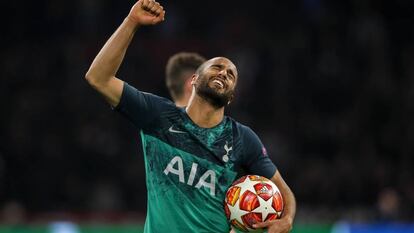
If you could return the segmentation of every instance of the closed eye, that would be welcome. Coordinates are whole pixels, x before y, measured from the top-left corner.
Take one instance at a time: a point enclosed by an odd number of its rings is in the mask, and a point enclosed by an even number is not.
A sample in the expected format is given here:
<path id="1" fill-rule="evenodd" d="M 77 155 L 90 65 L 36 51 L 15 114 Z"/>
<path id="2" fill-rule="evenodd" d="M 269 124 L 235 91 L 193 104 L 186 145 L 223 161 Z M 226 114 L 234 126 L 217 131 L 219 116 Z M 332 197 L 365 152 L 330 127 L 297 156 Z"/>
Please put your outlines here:
<path id="1" fill-rule="evenodd" d="M 223 65 L 215 64 L 210 66 L 212 67 L 211 68 L 215 70 L 219 70 L 218 71 L 224 68 L 224 66 Z M 235 75 L 232 69 L 227 69 L 227 73 L 228 73 L 230 78 L 234 81 L 235 77 Z"/>
<path id="2" fill-rule="evenodd" d="M 232 70 L 230 68 L 227 72 L 232 80 L 236 79 L 235 78 L 235 76 Z"/>
<path id="3" fill-rule="evenodd" d="M 218 70 L 222 69 L 222 66 L 221 65 L 213 65 L 210 67 L 216 70 Z"/>

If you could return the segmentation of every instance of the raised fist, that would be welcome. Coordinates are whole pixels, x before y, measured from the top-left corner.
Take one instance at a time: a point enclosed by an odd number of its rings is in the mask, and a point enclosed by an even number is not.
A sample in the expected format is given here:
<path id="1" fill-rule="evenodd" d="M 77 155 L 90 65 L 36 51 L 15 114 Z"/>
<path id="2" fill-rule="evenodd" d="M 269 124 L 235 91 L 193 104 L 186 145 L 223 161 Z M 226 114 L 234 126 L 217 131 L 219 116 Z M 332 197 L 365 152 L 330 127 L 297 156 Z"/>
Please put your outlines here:
<path id="1" fill-rule="evenodd" d="M 135 3 L 133 7 L 132 7 L 128 16 L 129 19 L 133 21 L 139 25 L 153 25 L 158 23 L 164 20 L 165 12 L 160 4 L 154 0 L 139 0 L 139 1 Z"/>

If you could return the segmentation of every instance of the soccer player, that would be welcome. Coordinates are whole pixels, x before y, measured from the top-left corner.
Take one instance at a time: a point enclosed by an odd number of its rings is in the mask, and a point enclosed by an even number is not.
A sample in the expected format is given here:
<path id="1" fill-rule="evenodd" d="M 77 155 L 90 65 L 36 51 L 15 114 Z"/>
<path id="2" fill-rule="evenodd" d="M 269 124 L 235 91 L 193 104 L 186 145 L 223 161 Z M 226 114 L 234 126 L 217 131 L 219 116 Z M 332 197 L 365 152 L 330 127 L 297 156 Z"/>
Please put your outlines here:
<path id="1" fill-rule="evenodd" d="M 256 228 L 266 228 L 271 233 L 288 232 L 291 228 L 295 213 L 296 205 L 293 194 L 270 159 L 256 134 L 249 128 L 224 115 L 224 107 L 231 102 L 239 75 L 234 64 L 227 58 L 217 57 L 204 62 L 192 77 L 191 83 L 194 88 L 187 108 L 179 108 L 170 101 L 152 94 L 142 92 L 115 77 L 117 71 L 122 62 L 127 49 L 137 29 L 145 25 L 154 25 L 164 20 L 165 12 L 160 4 L 152 0 L 139 0 L 119 27 L 105 44 L 92 63 L 86 75 L 87 80 L 91 86 L 104 96 L 108 103 L 133 123 L 140 131 L 144 149 L 148 203 L 145 233 L 164 232 L 174 233 L 191 232 L 220 232 L 227 233 L 230 229 L 223 210 L 223 202 L 226 190 L 237 177 L 248 172 L 270 178 L 279 187 L 284 199 L 284 211 L 281 219 L 256 224 Z"/>
<path id="2" fill-rule="evenodd" d="M 196 71 L 199 66 L 207 60 L 197 53 L 191 52 L 179 52 L 170 57 L 167 63 L 166 68 L 166 85 L 173 100 L 177 107 L 185 107 L 189 101 L 192 91 L 191 77 Z"/>
<path id="3" fill-rule="evenodd" d="M 197 53 L 192 52 L 180 52 L 175 54 L 169 58 L 166 67 L 166 85 L 172 98 L 172 99 L 177 107 L 183 107 L 187 106 L 187 105 L 192 93 L 192 89 L 191 78 L 196 71 L 200 65 L 206 61 L 206 59 Z M 235 233 L 236 231 L 232 228 L 229 233 Z"/>

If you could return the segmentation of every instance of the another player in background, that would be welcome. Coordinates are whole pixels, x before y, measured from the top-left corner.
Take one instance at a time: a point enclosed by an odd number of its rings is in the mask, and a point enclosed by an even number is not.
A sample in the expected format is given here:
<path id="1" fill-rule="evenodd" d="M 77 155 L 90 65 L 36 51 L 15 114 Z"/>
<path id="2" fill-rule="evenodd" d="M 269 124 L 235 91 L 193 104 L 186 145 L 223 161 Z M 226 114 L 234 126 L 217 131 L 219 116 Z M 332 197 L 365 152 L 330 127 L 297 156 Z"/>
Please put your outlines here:
<path id="1" fill-rule="evenodd" d="M 125 20 L 105 44 L 92 63 L 86 75 L 87 80 L 91 86 L 104 96 L 108 103 L 133 123 L 141 133 L 143 143 L 148 195 L 148 203 L 145 233 L 164 232 L 174 233 L 193 232 L 229 232 L 230 228 L 223 210 L 223 202 L 226 191 L 237 176 L 247 173 L 260 175 L 270 178 L 279 188 L 284 198 L 284 209 L 282 218 L 257 224 L 257 228 L 267 228 L 269 233 L 287 232 L 291 229 L 296 209 L 296 204 L 293 194 L 268 156 L 259 138 L 251 129 L 224 115 L 224 107 L 230 103 L 233 98 L 238 76 L 237 68 L 229 59 L 222 57 L 213 58 L 203 63 L 192 77 L 192 94 L 186 109 L 179 108 L 170 101 L 155 95 L 139 91 L 115 76 L 122 62 L 127 49 L 137 29 L 145 25 L 154 25 L 164 20 L 165 12 L 160 4 L 152 0 L 139 0 L 132 8 Z"/>
<path id="2" fill-rule="evenodd" d="M 207 60 L 197 53 L 191 52 L 179 52 L 170 57 L 167 63 L 166 68 L 166 85 L 173 100 L 177 107 L 186 107 L 191 96 L 192 90 L 191 77 L 196 71 L 199 66 Z"/>

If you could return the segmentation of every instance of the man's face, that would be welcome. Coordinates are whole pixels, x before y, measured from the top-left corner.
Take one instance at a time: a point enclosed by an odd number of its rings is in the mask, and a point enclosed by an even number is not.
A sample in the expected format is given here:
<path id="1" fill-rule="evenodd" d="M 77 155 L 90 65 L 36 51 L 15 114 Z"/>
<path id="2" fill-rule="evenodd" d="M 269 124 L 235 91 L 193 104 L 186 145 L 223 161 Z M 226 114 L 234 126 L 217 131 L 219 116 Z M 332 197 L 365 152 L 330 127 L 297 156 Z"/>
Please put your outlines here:
<path id="1" fill-rule="evenodd" d="M 235 66 L 229 59 L 222 57 L 218 57 L 209 60 L 203 64 L 197 76 L 193 79 L 192 83 L 195 87 L 196 94 L 197 94 L 212 104 L 215 108 L 220 108 L 228 104 L 233 98 L 238 76 L 237 70 Z"/>

